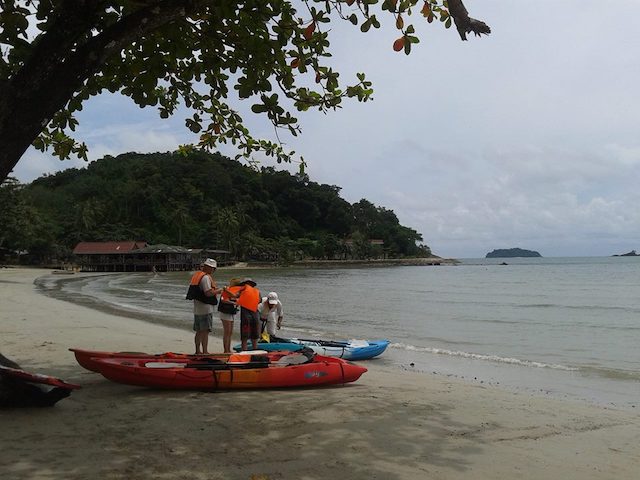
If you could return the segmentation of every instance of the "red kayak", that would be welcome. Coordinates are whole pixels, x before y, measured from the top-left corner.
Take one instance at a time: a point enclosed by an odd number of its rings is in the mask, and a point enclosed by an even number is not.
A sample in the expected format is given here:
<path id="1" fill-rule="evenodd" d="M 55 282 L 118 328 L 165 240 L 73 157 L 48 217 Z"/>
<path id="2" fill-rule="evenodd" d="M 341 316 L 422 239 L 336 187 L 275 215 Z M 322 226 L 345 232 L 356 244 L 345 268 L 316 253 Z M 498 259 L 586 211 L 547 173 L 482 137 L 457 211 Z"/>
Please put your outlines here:
<path id="1" fill-rule="evenodd" d="M 212 390 L 227 389 L 301 387 L 349 383 L 357 380 L 368 369 L 341 359 L 297 352 L 270 352 L 270 355 L 231 355 L 228 360 L 214 359 L 162 358 L 155 356 L 144 358 L 91 358 L 92 364 L 97 367 L 100 373 L 108 379 L 118 383 L 155 388 Z"/>
<path id="2" fill-rule="evenodd" d="M 117 352 L 95 351 L 73 348 L 68 349 L 74 353 L 77 361 L 81 366 L 90 371 L 99 372 L 98 363 L 92 359 L 111 358 L 148 359 L 152 358 L 160 360 L 163 359 L 174 359 L 181 358 L 196 361 L 200 359 L 218 359 L 227 360 L 230 354 L 220 353 L 205 355 L 193 355 L 189 354 L 168 352 L 159 354 L 152 354 L 141 352 Z"/>

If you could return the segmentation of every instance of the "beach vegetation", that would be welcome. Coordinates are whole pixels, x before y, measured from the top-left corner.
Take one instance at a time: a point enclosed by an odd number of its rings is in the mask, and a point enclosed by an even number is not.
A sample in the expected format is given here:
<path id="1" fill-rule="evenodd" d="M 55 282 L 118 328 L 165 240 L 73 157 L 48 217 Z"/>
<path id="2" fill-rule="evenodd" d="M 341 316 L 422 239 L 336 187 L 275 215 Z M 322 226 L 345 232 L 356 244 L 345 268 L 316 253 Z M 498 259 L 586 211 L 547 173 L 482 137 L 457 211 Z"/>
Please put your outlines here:
<path id="1" fill-rule="evenodd" d="M 5 180 L 30 145 L 64 159 L 74 156 L 87 160 L 88 146 L 76 137 L 77 115 L 89 98 L 107 92 L 128 97 L 138 106 L 156 108 L 161 118 L 167 118 L 182 108 L 187 109 L 186 128 L 198 136 L 197 147 L 213 151 L 221 144 L 233 144 L 241 156 L 251 158 L 257 151 L 282 163 L 296 158 L 303 172 L 304 159 L 285 149 L 278 136 L 281 130 L 295 136 L 301 132 L 298 120 L 291 112 L 313 110 L 325 112 L 339 108 L 345 98 L 365 102 L 372 98 L 372 84 L 362 72 L 346 84 L 330 65 L 332 32 L 331 23 L 342 21 L 358 26 L 363 33 L 380 27 L 383 17 L 394 21 L 400 38 L 389 38 L 389 47 L 407 54 L 419 40 L 414 25 L 431 23 L 437 18 L 446 29 L 454 23 L 463 41 L 468 33 L 489 34 L 489 26 L 469 16 L 462 0 L 251 0 L 229 2 L 209 0 L 124 0 L 58 1 L 0 0 L 0 181 Z M 246 102 L 253 113 L 264 117 L 275 129 L 272 140 L 253 137 L 235 103 Z M 178 222 L 177 229 L 186 232 L 188 226 Z"/>
<path id="2" fill-rule="evenodd" d="M 28 203 L 23 192 L 25 186 L 19 183 L 17 179 L 10 177 L 0 185 L 0 248 L 8 251 L 21 252 L 35 245 L 42 247 L 40 236 L 46 235 L 46 225 L 37 209 Z"/>

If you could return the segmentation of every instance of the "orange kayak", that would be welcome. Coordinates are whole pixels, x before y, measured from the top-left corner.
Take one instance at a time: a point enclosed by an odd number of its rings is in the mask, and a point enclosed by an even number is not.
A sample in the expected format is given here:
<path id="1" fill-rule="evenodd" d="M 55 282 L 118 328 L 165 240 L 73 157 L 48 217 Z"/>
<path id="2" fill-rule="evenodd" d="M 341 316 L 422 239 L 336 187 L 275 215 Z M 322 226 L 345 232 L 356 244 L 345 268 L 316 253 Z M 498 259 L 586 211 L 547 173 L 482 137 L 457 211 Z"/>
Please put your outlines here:
<path id="1" fill-rule="evenodd" d="M 162 358 L 155 356 L 144 358 L 91 358 L 92 363 L 104 377 L 118 383 L 154 388 L 211 390 L 261 388 L 302 387 L 349 383 L 357 380 L 368 369 L 341 359 L 309 354 L 286 352 L 272 352 L 276 355 L 256 355 L 232 356 L 227 360 L 216 359 Z"/>

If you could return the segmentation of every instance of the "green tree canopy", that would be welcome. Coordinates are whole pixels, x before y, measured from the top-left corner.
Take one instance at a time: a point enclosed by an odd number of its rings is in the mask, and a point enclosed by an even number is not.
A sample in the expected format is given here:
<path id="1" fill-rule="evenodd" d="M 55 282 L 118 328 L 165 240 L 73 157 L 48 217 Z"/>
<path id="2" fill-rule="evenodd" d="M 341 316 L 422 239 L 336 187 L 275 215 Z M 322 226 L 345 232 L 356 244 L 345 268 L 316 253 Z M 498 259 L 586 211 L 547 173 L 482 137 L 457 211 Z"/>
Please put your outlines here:
<path id="1" fill-rule="evenodd" d="M 173 114 L 181 103 L 192 110 L 185 126 L 200 136 L 199 147 L 212 149 L 221 143 L 233 143 L 245 157 L 259 150 L 281 162 L 290 160 L 293 152 L 285 152 L 279 141 L 255 139 L 228 101 L 230 90 L 251 103 L 253 113 L 265 115 L 274 126 L 298 135 L 298 122 L 289 110 L 334 109 L 347 97 L 366 102 L 372 95 L 371 83 L 360 73 L 351 85 L 342 86 L 338 73 L 324 63 L 330 55 L 329 23 L 344 20 L 359 26 L 363 32 L 380 26 L 378 15 L 392 16 L 399 31 L 392 48 L 408 54 L 418 39 L 414 25 L 408 22 L 411 16 L 430 23 L 437 19 L 448 29 L 454 22 L 463 41 L 468 33 L 487 34 L 491 31 L 484 23 L 470 18 L 461 0 L 253 0 L 235 1 L 201 0 L 0 0 L 0 182 L 6 178 L 30 144 L 64 159 L 74 155 L 87 159 L 87 146 L 71 137 L 78 123 L 75 116 L 88 98 L 106 91 L 118 92 L 131 98 L 139 107 L 155 106 L 163 119 Z"/>
<path id="2" fill-rule="evenodd" d="M 340 197 L 340 187 L 313 182 L 307 176 L 265 167 L 259 171 L 218 154 L 195 151 L 186 154 L 125 154 L 98 160 L 81 169 L 71 169 L 38 178 L 28 185 L 22 185 L 12 178 L 0 185 L 0 246 L 12 250 L 28 250 L 34 253 L 70 251 L 80 241 L 142 240 L 146 242 L 230 250 L 237 259 L 261 260 L 341 257 L 346 239 L 360 239 L 358 255 L 370 256 L 369 239 L 384 239 L 385 253 L 391 257 L 421 255 L 422 251 L 416 244 L 423 239 L 415 230 L 401 225 L 393 211 L 375 205 L 364 199 L 353 205 Z M 362 222 L 364 210 L 368 221 Z"/>
<path id="3" fill-rule="evenodd" d="M 25 187 L 14 178 L 10 177 L 0 185 L 0 249 L 6 249 L 12 251 L 22 251 L 36 249 L 44 253 L 49 253 L 55 244 L 54 239 L 56 232 L 54 227 L 41 216 L 37 209 L 28 202 L 23 191 Z"/>

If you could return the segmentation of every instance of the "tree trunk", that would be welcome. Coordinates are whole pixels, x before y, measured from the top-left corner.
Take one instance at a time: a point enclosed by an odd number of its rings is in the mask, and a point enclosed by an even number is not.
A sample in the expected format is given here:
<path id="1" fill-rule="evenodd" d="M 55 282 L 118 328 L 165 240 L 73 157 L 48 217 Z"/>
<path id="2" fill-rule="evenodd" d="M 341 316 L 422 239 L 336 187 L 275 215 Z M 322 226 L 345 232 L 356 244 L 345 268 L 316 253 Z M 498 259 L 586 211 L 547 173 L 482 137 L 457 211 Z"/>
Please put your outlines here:
<path id="1" fill-rule="evenodd" d="M 73 12 L 66 11 L 63 6 L 56 16 L 49 29 L 39 40 L 21 68 L 3 84 L 0 98 L 0 182 L 7 177 L 24 153 L 57 111 L 63 108 L 75 90 L 81 86 L 85 78 L 71 78 L 62 75 L 70 59 L 73 46 L 89 34 L 95 16 L 90 12 L 77 7 Z"/>
<path id="2" fill-rule="evenodd" d="M 73 10 L 64 2 L 47 32 L 37 41 L 30 56 L 18 72 L 0 85 L 0 176 L 0 182 L 7 178 L 21 157 L 50 121 L 56 112 L 62 110 L 88 79 L 95 74 L 109 57 L 121 51 L 123 47 L 138 38 L 178 18 L 184 17 L 188 12 L 202 5 L 203 0 L 165 0 L 156 2 L 147 2 L 146 6 L 128 15 L 95 36 L 91 33 L 101 12 L 100 8 L 93 1 L 73 2 Z"/>

